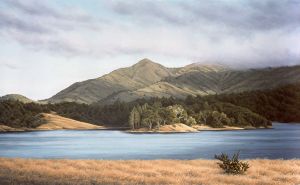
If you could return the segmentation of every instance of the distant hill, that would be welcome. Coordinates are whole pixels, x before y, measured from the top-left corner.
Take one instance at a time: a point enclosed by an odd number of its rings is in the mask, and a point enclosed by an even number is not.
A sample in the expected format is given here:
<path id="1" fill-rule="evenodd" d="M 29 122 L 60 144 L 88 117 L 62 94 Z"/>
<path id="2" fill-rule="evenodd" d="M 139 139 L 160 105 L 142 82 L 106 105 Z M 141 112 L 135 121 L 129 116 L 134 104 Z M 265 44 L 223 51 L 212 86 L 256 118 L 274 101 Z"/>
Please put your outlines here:
<path id="1" fill-rule="evenodd" d="M 239 70 L 230 68 L 220 65 L 207 65 L 195 63 L 179 68 L 168 68 L 163 66 L 148 59 L 143 59 L 136 64 L 130 67 L 118 69 L 110 73 L 98 78 L 76 83 L 58 93 L 46 101 L 51 103 L 68 102 L 73 102 L 90 104 L 95 103 L 106 104 L 110 104 L 118 100 L 128 102 L 141 98 L 160 97 L 167 97 L 184 98 L 188 95 L 196 96 L 197 95 L 207 95 L 229 93 L 233 93 L 257 90 L 269 89 L 293 83 L 300 82 L 300 66 L 254 69 Z"/>
<path id="2" fill-rule="evenodd" d="M 9 100 L 19 101 L 23 103 L 30 103 L 35 101 L 33 100 L 32 100 L 22 95 L 18 94 L 10 94 L 0 97 L 0 101 Z"/>

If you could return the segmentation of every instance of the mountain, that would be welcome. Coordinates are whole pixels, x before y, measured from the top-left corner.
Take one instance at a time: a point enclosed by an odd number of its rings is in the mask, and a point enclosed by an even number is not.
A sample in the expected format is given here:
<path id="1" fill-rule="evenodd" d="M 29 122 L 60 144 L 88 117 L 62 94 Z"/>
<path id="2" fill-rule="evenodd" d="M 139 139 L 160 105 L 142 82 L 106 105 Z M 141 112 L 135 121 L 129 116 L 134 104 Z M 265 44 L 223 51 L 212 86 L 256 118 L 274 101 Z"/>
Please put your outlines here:
<path id="1" fill-rule="evenodd" d="M 23 103 L 30 103 L 35 101 L 33 100 L 32 100 L 22 95 L 18 94 L 7 94 L 7 95 L 0 97 L 0 101 L 9 100 L 19 101 Z"/>
<path id="2" fill-rule="evenodd" d="M 297 82 L 300 81 L 300 66 L 294 66 L 292 67 L 287 67 L 269 68 L 259 69 L 237 70 L 230 70 L 230 69 L 219 71 L 214 71 L 202 72 L 198 71 L 185 73 L 179 76 L 172 78 L 166 79 L 166 82 L 173 85 L 181 89 L 185 89 L 187 91 L 194 92 L 194 94 L 206 95 L 209 94 L 217 94 L 239 92 L 249 91 L 263 89 L 272 89 L 276 87 Z"/>
<path id="3" fill-rule="evenodd" d="M 153 62 L 148 59 L 144 59 L 139 62 L 131 67 L 123 68 L 114 71 L 108 74 L 98 78 L 76 83 L 67 88 L 55 95 L 46 101 L 51 103 L 55 103 L 65 101 L 72 102 L 74 101 L 80 103 L 88 103 L 88 104 L 99 101 L 110 96 L 123 92 L 130 91 L 134 91 L 146 87 L 167 77 L 173 75 L 173 70 L 167 68 L 159 64 Z"/>
<path id="4" fill-rule="evenodd" d="M 118 69 L 110 73 L 98 78 L 76 83 L 58 93 L 46 101 L 52 103 L 65 102 L 63 101 L 91 104 L 91 103 L 110 104 L 118 100 L 128 102 L 139 98 L 162 97 L 168 97 L 172 96 L 176 98 L 183 98 L 189 95 L 203 95 L 218 94 L 249 91 L 264 89 L 270 89 L 300 81 L 300 66 L 255 69 L 233 69 L 220 65 L 195 63 L 179 68 L 168 68 L 163 66 L 148 59 L 143 59 L 136 64 L 130 67 Z"/>

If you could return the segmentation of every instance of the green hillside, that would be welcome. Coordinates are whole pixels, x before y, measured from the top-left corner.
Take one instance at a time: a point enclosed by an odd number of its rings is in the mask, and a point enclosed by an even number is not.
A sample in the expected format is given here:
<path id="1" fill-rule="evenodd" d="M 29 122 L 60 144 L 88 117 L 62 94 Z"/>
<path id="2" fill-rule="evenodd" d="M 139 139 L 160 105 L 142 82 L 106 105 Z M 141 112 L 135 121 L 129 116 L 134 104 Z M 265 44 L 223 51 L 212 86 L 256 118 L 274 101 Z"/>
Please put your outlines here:
<path id="1" fill-rule="evenodd" d="M 248 91 L 271 89 L 293 83 L 300 82 L 300 66 L 253 69 L 232 69 L 219 65 L 191 64 L 184 67 L 176 68 L 168 68 L 163 66 L 148 59 L 143 59 L 136 64 L 130 67 L 118 69 L 110 73 L 98 78 L 76 83 L 58 93 L 47 100 L 49 103 L 72 102 L 91 104 L 93 103 L 108 104 L 112 104 L 118 100 L 124 102 L 130 102 L 140 98 L 165 97 L 184 98 L 188 95 L 196 96 L 199 95 L 210 95 L 226 93 L 236 93 Z"/>

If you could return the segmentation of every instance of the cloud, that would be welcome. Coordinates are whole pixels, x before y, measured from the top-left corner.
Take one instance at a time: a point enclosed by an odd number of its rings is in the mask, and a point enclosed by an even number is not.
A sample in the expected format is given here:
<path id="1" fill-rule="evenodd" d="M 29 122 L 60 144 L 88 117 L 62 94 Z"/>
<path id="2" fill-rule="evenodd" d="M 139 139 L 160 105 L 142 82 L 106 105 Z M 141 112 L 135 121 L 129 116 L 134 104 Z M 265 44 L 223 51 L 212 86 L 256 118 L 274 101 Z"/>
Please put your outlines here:
<path id="1" fill-rule="evenodd" d="M 72 57 L 82 56 L 87 58 L 98 58 L 130 55 L 147 57 L 147 55 L 190 60 L 216 61 L 234 65 L 251 66 L 260 66 L 299 63 L 300 19 L 300 1 L 294 0 L 285 0 L 281 1 L 267 0 L 263 1 L 255 0 L 242 1 L 238 0 L 186 1 L 152 1 L 148 0 L 142 1 L 95 1 L 95 6 L 99 9 L 96 13 L 89 8 L 75 4 L 71 7 L 58 5 L 50 1 L 26 0 L 5 0 L 2 4 L 5 8 L 0 13 L 0 36 L 10 38 L 31 51 L 66 57 Z"/>
<path id="2" fill-rule="evenodd" d="M 204 22 L 207 24 L 220 24 L 219 26 L 231 27 L 235 29 L 239 28 L 244 29 L 265 30 L 280 28 L 287 26 L 288 27 L 295 27 L 299 26 L 300 20 L 300 1 L 290 0 L 276 1 L 278 0 L 266 0 L 262 1 L 258 0 L 245 0 L 247 1 L 230 0 L 193 1 L 190 0 L 186 1 L 113 1 L 110 5 L 113 11 L 121 15 L 134 17 L 135 20 L 149 20 L 150 18 L 162 20 L 166 23 L 175 25 L 180 24 L 184 25 L 193 24 L 197 24 Z M 145 22 L 149 24 L 156 22 Z"/>
<path id="3" fill-rule="evenodd" d="M 60 17 L 60 13 L 59 13 L 56 11 L 41 3 L 41 1 L 32 1 L 24 0 L 26 1 L 14 0 L 8 0 L 4 1 L 12 8 L 15 9 L 17 9 L 27 14 L 33 15 L 44 16 L 51 16 Z"/>
<path id="4" fill-rule="evenodd" d="M 118 14 L 126 16 L 131 16 L 135 18 L 137 20 L 146 24 L 149 24 L 157 22 L 164 21 L 164 23 L 179 24 L 184 24 L 189 20 L 187 20 L 179 15 L 182 13 L 182 8 L 175 2 L 173 4 L 167 1 L 161 1 L 157 2 L 153 1 L 112 1 L 110 5 L 109 6 L 112 10 Z"/>
<path id="5" fill-rule="evenodd" d="M 292 0 L 277 1 L 269 0 L 262 1 L 258 0 L 244 1 L 230 0 L 195 1 L 190 0 L 186 1 L 114 1 L 108 5 L 118 15 L 126 19 L 145 29 L 138 28 L 144 33 L 144 37 L 140 38 L 146 43 L 140 43 L 140 47 L 145 51 L 149 51 L 175 57 L 180 57 L 184 56 L 190 59 L 197 60 L 222 62 L 231 65 L 246 66 L 244 67 L 300 64 L 298 44 L 300 40 L 300 1 Z M 147 38 L 151 38 L 151 42 L 147 42 Z M 136 48 L 135 43 L 130 48 Z M 135 32 L 134 37 L 139 34 Z"/>
<path id="6" fill-rule="evenodd" d="M 248 32 L 269 30 L 287 28 L 294 28 L 299 26 L 300 20 L 300 14 L 299 10 L 300 6 L 299 2 L 286 0 L 282 1 L 266 0 L 262 1 L 256 0 L 249 1 L 211 1 L 199 2 L 195 4 L 182 4 L 185 10 L 192 12 L 194 17 L 194 21 L 202 20 L 208 23 L 224 25 L 222 26 L 230 28 L 237 30 L 248 30 Z"/>
<path id="7" fill-rule="evenodd" d="M 15 70 L 19 69 L 19 67 L 12 64 L 6 63 L 0 65 L 6 68 L 11 70 Z"/>
<path id="8" fill-rule="evenodd" d="M 62 54 L 72 54 L 76 53 L 80 55 L 84 53 L 84 50 L 79 48 L 81 45 L 77 45 L 80 39 L 76 40 L 81 33 L 77 31 L 88 30 L 92 30 L 96 31 L 99 29 L 98 20 L 79 9 L 69 7 L 68 11 L 53 7 L 48 3 L 35 0 L 27 0 L 23 1 L 15 0 L 6 0 L 2 6 L 4 6 L 3 11 L 0 12 L 0 35 L 14 39 L 22 45 L 26 46 L 35 50 L 42 50 Z M 67 33 L 71 33 L 68 35 L 75 35 L 71 32 L 77 32 L 77 38 L 68 36 Z"/>

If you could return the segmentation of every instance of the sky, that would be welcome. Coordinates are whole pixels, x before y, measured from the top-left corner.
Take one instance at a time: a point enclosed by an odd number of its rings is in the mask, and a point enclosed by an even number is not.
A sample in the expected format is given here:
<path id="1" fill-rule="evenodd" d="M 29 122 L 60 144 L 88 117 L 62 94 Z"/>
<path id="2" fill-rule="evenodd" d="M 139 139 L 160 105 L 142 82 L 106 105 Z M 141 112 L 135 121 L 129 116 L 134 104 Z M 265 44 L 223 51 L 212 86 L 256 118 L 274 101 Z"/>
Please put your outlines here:
<path id="1" fill-rule="evenodd" d="M 24 95 L 35 100 L 48 98 L 75 82 L 99 77 L 115 69 L 132 65 L 142 59 L 147 58 L 169 67 L 177 67 L 197 62 L 202 63 L 217 63 L 233 67 L 248 68 L 294 65 L 300 64 L 300 0 L 138 0 L 88 0 L 0 0 L 0 96 L 11 93 L 16 93 Z"/>

